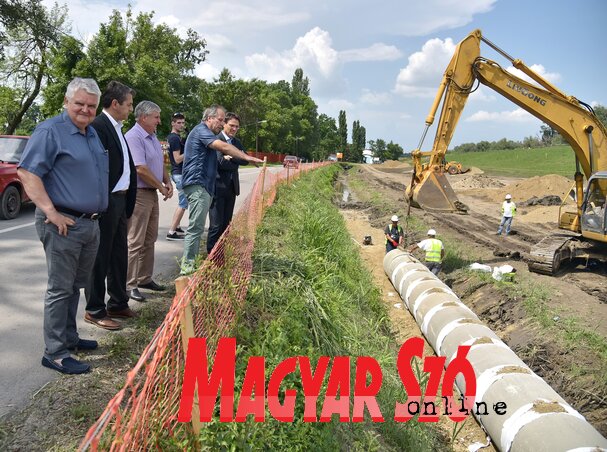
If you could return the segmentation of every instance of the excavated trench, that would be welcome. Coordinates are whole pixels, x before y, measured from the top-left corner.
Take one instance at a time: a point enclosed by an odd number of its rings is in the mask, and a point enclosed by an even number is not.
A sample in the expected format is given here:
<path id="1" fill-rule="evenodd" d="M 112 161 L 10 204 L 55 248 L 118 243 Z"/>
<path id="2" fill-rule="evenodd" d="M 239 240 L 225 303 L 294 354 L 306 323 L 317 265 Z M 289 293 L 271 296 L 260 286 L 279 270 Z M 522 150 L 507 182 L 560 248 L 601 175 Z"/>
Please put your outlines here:
<path id="1" fill-rule="evenodd" d="M 533 223 L 515 222 L 514 234 L 506 238 L 494 236 L 499 218 L 489 212 L 496 207 L 484 199 L 471 197 L 473 205 L 479 204 L 478 212 L 472 211 L 470 215 L 435 215 L 415 209 L 411 210 L 412 214 L 425 224 L 436 229 L 452 243 L 465 244 L 469 253 L 482 262 L 494 265 L 509 263 L 519 270 L 518 278 L 528 280 L 552 293 L 548 302 L 549 309 L 558 312 L 551 321 L 556 328 L 541 326 L 528 313 L 521 297 L 499 289 L 490 282 L 482 281 L 465 271 L 457 271 L 441 276 L 467 306 L 503 340 L 533 371 L 548 382 L 552 388 L 587 419 L 602 435 L 607 436 L 607 385 L 596 350 L 586 347 L 578 347 L 573 351 L 568 343 L 554 335 L 560 324 L 566 326 L 571 321 L 582 323 L 585 329 L 607 338 L 607 273 L 599 268 L 568 268 L 557 277 L 550 277 L 528 273 L 524 260 L 530 246 L 547 234 L 548 223 Z M 370 202 L 361 202 L 354 191 L 346 202 L 335 203 L 358 218 L 366 225 L 350 231 L 356 240 L 373 231 L 375 246 L 383 247 L 382 230 L 389 215 L 385 208 L 373 207 Z M 404 191 L 407 181 L 402 174 L 358 170 L 355 177 L 364 179 L 367 190 L 376 192 L 395 206 L 395 212 L 407 212 Z M 374 260 L 367 248 L 360 248 L 372 267 L 381 265 L 382 252 Z M 342 186 L 347 187 L 350 174 L 343 176 Z M 376 277 L 380 288 L 385 274 Z M 410 237 L 408 243 L 423 237 Z M 472 204 L 467 197 L 466 204 Z M 526 208 L 533 213 L 532 207 Z"/>

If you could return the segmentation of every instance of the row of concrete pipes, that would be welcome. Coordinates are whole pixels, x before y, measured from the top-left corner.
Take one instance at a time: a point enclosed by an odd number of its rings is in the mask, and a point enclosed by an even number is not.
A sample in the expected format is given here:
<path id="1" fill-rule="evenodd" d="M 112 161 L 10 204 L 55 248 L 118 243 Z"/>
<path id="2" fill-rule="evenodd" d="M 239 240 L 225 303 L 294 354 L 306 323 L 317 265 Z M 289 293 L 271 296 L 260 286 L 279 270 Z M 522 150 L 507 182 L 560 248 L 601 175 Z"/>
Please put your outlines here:
<path id="1" fill-rule="evenodd" d="M 445 368 L 453 360 L 460 345 L 471 345 L 467 358 L 474 370 L 476 378 L 476 402 L 485 402 L 487 406 L 505 402 L 507 409 L 505 414 L 474 415 L 500 451 L 586 451 L 607 450 L 607 440 L 542 379 L 536 374 L 488 327 L 463 303 L 453 291 L 435 276 L 421 263 L 408 253 L 400 250 L 394 250 L 386 254 L 384 261 L 384 269 L 408 309 L 419 325 L 423 334 L 438 356 L 446 356 Z M 465 394 L 465 380 L 461 374 L 456 377 L 456 385 L 461 394 Z"/>

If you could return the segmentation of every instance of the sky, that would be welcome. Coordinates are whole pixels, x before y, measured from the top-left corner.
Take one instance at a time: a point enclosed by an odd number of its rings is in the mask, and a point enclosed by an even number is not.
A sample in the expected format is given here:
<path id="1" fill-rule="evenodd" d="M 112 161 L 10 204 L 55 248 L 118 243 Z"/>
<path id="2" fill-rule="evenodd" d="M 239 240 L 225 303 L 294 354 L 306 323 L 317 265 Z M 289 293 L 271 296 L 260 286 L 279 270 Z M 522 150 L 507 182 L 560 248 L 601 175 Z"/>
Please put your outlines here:
<path id="1" fill-rule="evenodd" d="M 157 0 L 131 0 L 134 12 L 155 12 L 154 21 L 172 26 L 183 36 L 188 28 L 196 30 L 207 42 L 208 58 L 195 70 L 198 76 L 211 81 L 226 67 L 238 78 L 291 81 L 295 69 L 301 68 L 310 80 L 310 93 L 318 106 L 318 111 L 337 119 L 340 110 L 346 110 L 350 141 L 353 120 L 365 127 L 367 140 L 382 139 L 400 144 L 406 153 L 418 147 L 428 114 L 443 74 L 457 44 L 473 30 L 481 29 L 484 36 L 513 57 L 521 60 L 566 93 L 592 105 L 607 106 L 607 57 L 606 44 L 607 0 L 409 0 L 372 2 L 355 0 L 309 0 L 298 2 L 290 0 L 183 0 L 172 2 Z M 486 86 L 481 86 L 468 100 L 450 146 L 468 142 L 495 141 L 505 138 L 519 141 L 529 136 L 539 136 L 541 122 Z M 112 10 L 125 11 L 128 3 L 114 0 L 58 0 L 68 6 L 73 35 L 86 41 L 109 17 Z M 510 62 L 482 43 L 481 54 L 508 69 Z M 431 127 L 421 149 L 431 149 L 435 130 Z M 49 7 L 55 0 L 43 0 Z"/>

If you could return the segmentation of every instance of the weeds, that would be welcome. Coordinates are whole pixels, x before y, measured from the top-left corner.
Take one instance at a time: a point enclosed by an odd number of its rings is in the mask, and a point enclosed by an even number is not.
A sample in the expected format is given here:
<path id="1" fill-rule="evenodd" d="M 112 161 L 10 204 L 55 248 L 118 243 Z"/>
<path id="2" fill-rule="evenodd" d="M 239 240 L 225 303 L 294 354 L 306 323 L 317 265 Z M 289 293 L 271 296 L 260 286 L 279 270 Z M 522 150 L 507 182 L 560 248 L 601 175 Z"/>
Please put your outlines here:
<path id="1" fill-rule="evenodd" d="M 303 423 L 302 385 L 298 373 L 287 375 L 281 388 L 297 389 L 295 420 L 291 423 L 277 422 L 267 415 L 265 423 L 222 424 L 215 421 L 202 431 L 201 443 L 212 450 L 233 447 L 300 450 L 433 450 L 441 444 L 433 427 L 413 422 L 398 425 L 392 421 L 395 402 L 407 399 L 396 373 L 397 345 L 389 331 L 389 322 L 377 288 L 373 284 L 345 227 L 342 217 L 331 202 L 334 193 L 332 185 L 339 167 L 332 166 L 305 175 L 290 185 L 279 188 L 276 202 L 268 211 L 258 232 L 254 254 L 254 269 L 246 301 L 236 327 L 239 350 L 236 373 L 236 387 L 241 387 L 247 356 L 265 356 L 267 369 L 272 369 L 286 357 L 300 355 L 308 356 L 314 367 L 320 356 L 351 356 L 353 377 L 355 357 L 360 355 L 373 356 L 385 370 L 378 402 L 386 423 L 373 423 L 368 419 L 360 423 L 339 423 L 335 417 L 328 423 Z M 321 395 L 319 405 L 325 399 Z"/>

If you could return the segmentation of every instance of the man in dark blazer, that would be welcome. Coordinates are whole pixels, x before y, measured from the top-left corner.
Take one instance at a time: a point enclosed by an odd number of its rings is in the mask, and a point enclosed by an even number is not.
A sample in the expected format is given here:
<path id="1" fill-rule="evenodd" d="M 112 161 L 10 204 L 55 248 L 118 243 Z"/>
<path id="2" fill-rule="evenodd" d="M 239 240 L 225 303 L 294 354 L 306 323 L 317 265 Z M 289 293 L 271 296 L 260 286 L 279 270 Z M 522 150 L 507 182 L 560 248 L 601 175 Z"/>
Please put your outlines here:
<path id="1" fill-rule="evenodd" d="M 85 317 L 85 321 L 104 329 L 115 330 L 122 326 L 112 318 L 130 318 L 137 317 L 137 313 L 131 310 L 128 305 L 129 296 L 126 291 L 127 265 L 127 220 L 133 212 L 137 189 L 137 176 L 132 157 L 122 131 L 122 124 L 133 110 L 133 97 L 136 91 L 119 82 L 111 81 L 101 97 L 102 111 L 94 120 L 92 124 L 109 156 L 109 188 L 110 192 L 108 208 L 99 221 L 100 233 L 100 242 L 92 274 L 85 292 L 87 302 Z M 106 306 L 105 299 L 107 277 L 107 292 L 110 298 Z"/>
<path id="2" fill-rule="evenodd" d="M 233 215 L 236 197 L 240 194 L 240 187 L 238 169 L 240 165 L 247 165 L 248 162 L 225 155 L 220 152 L 216 151 L 217 155 L 218 163 L 215 192 L 209 212 L 209 217 L 210 223 L 207 241 L 207 251 L 209 254 L 217 242 L 230 223 Z M 226 113 L 224 129 L 216 136 L 221 140 L 233 145 L 239 149 L 244 151 L 242 144 L 235 136 L 240 127 L 240 117 L 234 113 Z"/>

